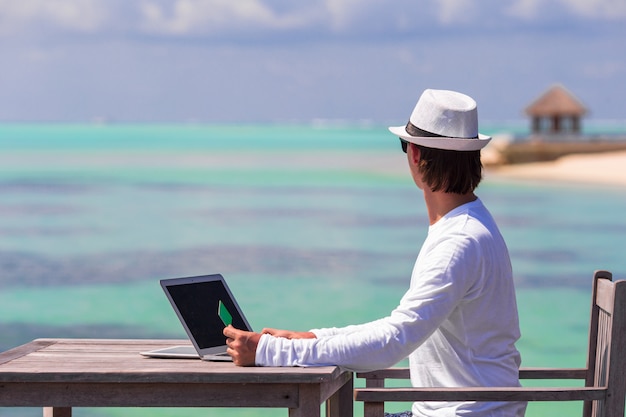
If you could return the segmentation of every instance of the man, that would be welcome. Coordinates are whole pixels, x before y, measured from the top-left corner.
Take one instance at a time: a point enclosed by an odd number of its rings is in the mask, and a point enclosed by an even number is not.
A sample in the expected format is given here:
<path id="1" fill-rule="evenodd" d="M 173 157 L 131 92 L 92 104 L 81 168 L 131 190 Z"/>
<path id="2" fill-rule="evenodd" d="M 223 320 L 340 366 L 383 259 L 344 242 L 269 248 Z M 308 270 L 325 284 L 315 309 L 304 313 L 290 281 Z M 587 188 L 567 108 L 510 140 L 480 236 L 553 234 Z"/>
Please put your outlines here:
<path id="1" fill-rule="evenodd" d="M 491 138 L 478 133 L 476 102 L 466 95 L 450 91 L 428 89 L 421 95 L 406 126 L 389 128 L 401 141 L 414 182 L 423 193 L 430 223 L 427 237 L 419 253 L 413 270 L 409 289 L 389 316 L 369 323 L 338 328 L 316 329 L 306 332 L 266 329 L 260 334 L 240 331 L 229 326 L 224 331 L 234 364 L 245 366 L 299 366 L 336 365 L 355 371 L 375 370 L 391 366 L 409 356 L 412 386 L 420 387 L 519 386 L 518 373 L 521 358 L 515 346 L 520 334 L 512 272 L 508 250 L 494 220 L 474 192 L 482 177 L 480 151 Z M 416 416 L 452 416 L 470 413 L 482 416 L 522 416 L 525 410 L 525 403 L 447 402 L 414 403 L 412 413 Z"/>

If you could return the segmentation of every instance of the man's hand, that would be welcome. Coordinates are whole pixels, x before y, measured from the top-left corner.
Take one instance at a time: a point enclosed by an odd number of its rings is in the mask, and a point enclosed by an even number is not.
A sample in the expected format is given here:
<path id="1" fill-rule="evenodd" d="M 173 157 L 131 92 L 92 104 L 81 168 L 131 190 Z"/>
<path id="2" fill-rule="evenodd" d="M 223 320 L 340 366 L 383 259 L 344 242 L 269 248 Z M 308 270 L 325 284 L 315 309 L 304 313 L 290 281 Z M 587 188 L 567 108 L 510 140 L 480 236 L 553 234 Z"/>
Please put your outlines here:
<path id="1" fill-rule="evenodd" d="M 271 328 L 264 328 L 262 331 L 263 334 L 268 334 L 277 337 L 289 339 L 314 338 L 316 338 L 315 334 L 311 332 L 301 332 L 275 329 Z"/>
<path id="2" fill-rule="evenodd" d="M 234 363 L 239 366 L 255 366 L 256 350 L 261 334 L 252 332 L 244 331 L 234 328 L 231 324 L 224 329 L 223 333 L 227 338 L 227 352 L 232 358 Z"/>

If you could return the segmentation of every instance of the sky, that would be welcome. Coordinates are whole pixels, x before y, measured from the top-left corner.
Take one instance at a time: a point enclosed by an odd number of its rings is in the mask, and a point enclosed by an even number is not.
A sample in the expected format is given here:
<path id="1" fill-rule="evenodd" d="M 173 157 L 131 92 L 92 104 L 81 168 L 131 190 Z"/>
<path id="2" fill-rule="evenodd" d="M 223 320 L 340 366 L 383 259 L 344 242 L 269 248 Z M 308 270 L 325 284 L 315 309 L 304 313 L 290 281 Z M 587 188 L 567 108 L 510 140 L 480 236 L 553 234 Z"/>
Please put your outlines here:
<path id="1" fill-rule="evenodd" d="M 427 88 L 454 89 L 476 98 L 480 122 L 497 123 L 527 119 L 522 110 L 554 83 L 564 85 L 589 109 L 588 120 L 626 120 L 626 0 L 617 0 L 195 0 L 0 0 L 0 122 L 190 122 L 211 123 L 308 122 L 316 120 L 405 124 L 421 92 Z"/>

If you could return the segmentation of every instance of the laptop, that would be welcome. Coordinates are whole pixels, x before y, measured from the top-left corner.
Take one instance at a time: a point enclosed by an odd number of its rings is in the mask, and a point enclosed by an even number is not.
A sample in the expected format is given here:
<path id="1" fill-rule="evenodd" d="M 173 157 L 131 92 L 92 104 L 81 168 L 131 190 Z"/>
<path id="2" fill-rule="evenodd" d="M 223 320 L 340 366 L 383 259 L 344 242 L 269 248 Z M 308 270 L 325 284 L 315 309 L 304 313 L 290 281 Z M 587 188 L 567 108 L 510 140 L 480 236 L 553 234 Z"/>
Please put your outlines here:
<path id="1" fill-rule="evenodd" d="M 221 274 L 168 279 L 161 280 L 160 283 L 166 295 L 191 341 L 194 346 L 176 346 L 144 352 L 140 352 L 143 356 L 161 358 L 199 358 L 212 361 L 229 361 L 233 359 L 226 353 L 226 338 L 223 334 L 223 329 L 231 323 L 237 329 L 252 331 L 249 324 Z"/>

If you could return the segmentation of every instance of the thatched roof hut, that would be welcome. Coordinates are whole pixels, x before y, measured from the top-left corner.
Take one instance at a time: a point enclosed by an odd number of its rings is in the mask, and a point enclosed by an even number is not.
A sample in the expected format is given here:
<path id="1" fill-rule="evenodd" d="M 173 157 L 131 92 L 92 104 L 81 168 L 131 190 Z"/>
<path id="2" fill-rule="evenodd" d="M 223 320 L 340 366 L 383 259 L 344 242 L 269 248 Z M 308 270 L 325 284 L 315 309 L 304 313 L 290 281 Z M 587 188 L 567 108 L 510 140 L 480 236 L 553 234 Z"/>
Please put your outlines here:
<path id="1" fill-rule="evenodd" d="M 554 134 L 565 133 L 570 134 L 575 133 L 579 133 L 581 129 L 580 122 L 580 118 L 587 113 L 586 109 L 576 97 L 561 85 L 554 85 L 545 92 L 525 109 L 525 113 L 531 117 L 532 123 L 531 129 L 533 133 Z"/>

